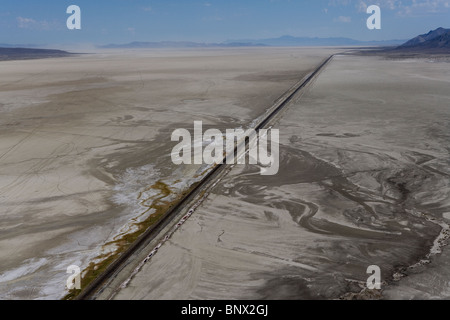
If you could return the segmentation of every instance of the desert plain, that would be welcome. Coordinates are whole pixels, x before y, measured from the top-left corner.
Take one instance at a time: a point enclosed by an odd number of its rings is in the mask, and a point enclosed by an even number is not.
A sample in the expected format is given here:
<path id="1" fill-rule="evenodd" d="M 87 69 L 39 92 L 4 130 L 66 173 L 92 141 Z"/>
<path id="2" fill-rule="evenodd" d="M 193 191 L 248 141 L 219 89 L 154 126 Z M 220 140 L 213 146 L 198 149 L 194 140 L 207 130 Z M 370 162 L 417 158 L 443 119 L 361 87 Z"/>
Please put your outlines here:
<path id="1" fill-rule="evenodd" d="M 97 299 L 397 299 L 448 298 L 450 294 L 447 241 L 450 234 L 450 135 L 450 63 L 431 58 L 396 59 L 374 56 L 342 55 L 343 48 L 229 48 L 231 49 L 108 51 L 55 59 L 0 62 L 0 299 L 60 299 L 66 297 L 67 266 L 78 265 L 86 273 L 113 256 L 147 220 L 184 192 L 204 174 L 203 166 L 177 166 L 171 162 L 171 133 L 178 128 L 191 129 L 195 121 L 203 121 L 204 126 L 221 130 L 248 127 L 268 110 L 283 94 L 331 55 L 337 54 L 309 87 L 293 99 L 272 125 L 280 131 L 280 170 L 276 176 L 260 176 L 259 166 L 235 165 L 211 190 L 209 195 L 189 218 L 131 278 L 127 268 Z M 366 290 L 367 268 L 375 265 L 381 268 L 382 290 Z"/>

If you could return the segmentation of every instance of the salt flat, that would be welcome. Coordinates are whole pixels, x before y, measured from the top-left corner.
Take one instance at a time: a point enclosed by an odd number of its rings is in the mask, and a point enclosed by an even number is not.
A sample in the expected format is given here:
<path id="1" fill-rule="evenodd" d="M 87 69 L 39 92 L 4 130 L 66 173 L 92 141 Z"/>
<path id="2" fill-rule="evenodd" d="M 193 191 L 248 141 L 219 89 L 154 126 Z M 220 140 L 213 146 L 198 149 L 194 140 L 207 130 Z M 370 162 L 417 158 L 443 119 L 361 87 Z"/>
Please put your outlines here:
<path id="1" fill-rule="evenodd" d="M 124 288 L 117 292 L 114 299 L 268 299 L 437 298 L 448 298 L 448 249 L 450 198 L 449 145 L 450 113 L 449 104 L 450 64 L 435 62 L 429 59 L 392 61 L 374 57 L 336 56 L 305 95 L 292 103 L 275 126 L 281 133 L 281 163 L 279 175 L 263 178 L 256 166 L 236 166 L 213 190 L 208 199 Z M 365 272 L 370 265 L 380 266 L 383 292 L 364 290 L 369 275 Z"/>
<path id="2" fill-rule="evenodd" d="M 84 270 L 118 250 L 123 237 L 136 231 L 138 223 L 152 215 L 159 200 L 170 202 L 195 180 L 199 167 L 175 167 L 170 160 L 172 130 L 179 128 L 192 128 L 194 121 L 203 121 L 204 125 L 220 129 L 245 127 L 262 114 L 287 90 L 336 49 L 241 49 L 169 51 L 163 50 L 141 51 L 109 51 L 67 58 L 1 62 L 0 95 L 0 299 L 59 299 L 66 295 L 66 267 L 76 264 Z M 218 233 L 213 229 L 207 233 L 215 241 Z M 186 258 L 176 255 L 175 260 L 180 263 Z M 187 263 L 186 270 L 199 270 Z M 164 281 L 158 276 L 151 281 Z M 249 268 L 253 268 L 253 261 L 249 261 Z M 250 258 L 243 252 L 243 259 Z"/>

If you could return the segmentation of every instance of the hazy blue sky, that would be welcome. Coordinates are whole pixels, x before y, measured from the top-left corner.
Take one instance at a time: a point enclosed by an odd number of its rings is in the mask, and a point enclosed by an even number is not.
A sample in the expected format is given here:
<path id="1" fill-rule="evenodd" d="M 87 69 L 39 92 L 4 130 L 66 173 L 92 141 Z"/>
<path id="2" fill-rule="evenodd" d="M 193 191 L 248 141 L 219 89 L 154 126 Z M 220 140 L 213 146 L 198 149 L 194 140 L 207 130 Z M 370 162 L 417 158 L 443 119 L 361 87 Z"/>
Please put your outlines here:
<path id="1" fill-rule="evenodd" d="M 125 43 L 135 41 L 183 40 L 188 41 L 220 42 L 231 39 L 259 38 L 276 37 L 284 35 L 323 37 L 348 37 L 360 40 L 374 40 L 405 39 L 441 26 L 450 28 L 450 0 L 313 0 L 309 1 L 297 0 L 71 0 L 0 0 L 0 43 L 27 44 L 90 44 Z M 378 4 L 382 9 L 382 30 L 367 30 L 366 21 L 369 16 L 366 12 L 367 5 Z M 67 7 L 73 4 L 78 5 L 82 11 L 82 30 L 69 31 L 66 27 L 66 21 L 69 16 L 66 12 Z"/>

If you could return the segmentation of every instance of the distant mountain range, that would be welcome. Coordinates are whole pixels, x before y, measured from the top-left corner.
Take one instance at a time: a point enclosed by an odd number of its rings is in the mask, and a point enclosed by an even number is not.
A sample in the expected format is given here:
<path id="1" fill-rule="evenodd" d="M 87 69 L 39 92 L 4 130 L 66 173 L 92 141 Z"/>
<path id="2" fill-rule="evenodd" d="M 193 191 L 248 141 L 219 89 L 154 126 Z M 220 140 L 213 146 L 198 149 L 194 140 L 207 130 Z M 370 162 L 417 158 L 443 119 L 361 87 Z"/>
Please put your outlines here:
<path id="1" fill-rule="evenodd" d="M 398 40 L 376 41 L 362 41 L 349 38 L 341 37 L 330 37 L 326 38 L 312 37 L 297 37 L 286 35 L 276 38 L 271 38 L 255 40 L 236 40 L 226 41 L 225 44 L 234 43 L 262 44 L 269 46 L 282 46 L 280 47 L 289 46 L 379 46 L 398 45 L 406 41 L 404 40 Z"/>
<path id="2" fill-rule="evenodd" d="M 445 53 L 450 53 L 450 29 L 446 29 L 441 27 L 426 34 L 420 35 L 408 41 L 404 40 L 374 41 L 362 41 L 340 37 L 341 38 L 295 37 L 286 35 L 281 37 L 255 40 L 248 39 L 240 40 L 231 40 L 220 43 L 205 43 L 181 41 L 141 42 L 133 42 L 126 44 L 111 44 L 98 47 L 106 49 L 134 49 L 157 48 L 213 48 L 236 47 L 271 47 L 340 46 L 372 46 L 387 47 L 382 50 L 394 52 Z M 22 45 L 0 44 L 0 60 L 27 59 L 32 59 L 52 57 L 61 57 L 71 55 L 70 53 L 60 50 L 37 49 L 35 45 Z"/>
<path id="3" fill-rule="evenodd" d="M 446 51 L 450 52 L 450 29 L 446 29 L 441 27 L 431 31 L 426 34 L 420 35 L 410 40 L 397 48 L 397 50 L 406 50 L 429 51 Z"/>
<path id="4" fill-rule="evenodd" d="M 251 46 L 266 46 L 263 44 L 237 43 L 202 43 L 182 41 L 178 42 L 174 41 L 163 41 L 159 42 L 133 42 L 126 44 L 112 44 L 101 46 L 98 48 L 109 49 L 137 49 L 160 48 L 195 48 L 218 47 L 233 47 L 240 46 L 238 47 Z"/>
<path id="5" fill-rule="evenodd" d="M 134 42 L 126 44 L 111 44 L 99 47 L 105 49 L 126 49 L 165 48 L 184 48 L 227 47 L 262 47 L 266 46 L 275 47 L 313 46 L 393 46 L 401 44 L 405 42 L 405 40 L 373 41 L 361 41 L 348 38 L 327 38 L 295 37 L 286 35 L 281 37 L 255 40 L 248 39 L 242 40 L 229 40 L 222 43 L 208 43 L 186 42 L 169 42 L 165 41 L 161 42 Z"/>

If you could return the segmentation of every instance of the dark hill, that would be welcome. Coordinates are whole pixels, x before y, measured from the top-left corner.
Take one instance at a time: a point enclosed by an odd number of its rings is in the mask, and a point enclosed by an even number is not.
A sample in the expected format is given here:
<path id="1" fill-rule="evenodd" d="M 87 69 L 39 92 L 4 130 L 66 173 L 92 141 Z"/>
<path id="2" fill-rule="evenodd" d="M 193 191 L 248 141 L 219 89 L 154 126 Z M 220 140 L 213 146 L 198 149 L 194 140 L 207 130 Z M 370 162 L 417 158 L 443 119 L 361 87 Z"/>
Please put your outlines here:
<path id="1" fill-rule="evenodd" d="M 39 59 L 46 58 L 63 57 L 69 56 L 72 54 L 65 51 L 59 50 L 45 49 L 23 48 L 0 48 L 0 61 L 9 60 L 16 60 Z"/>
<path id="2" fill-rule="evenodd" d="M 432 53 L 450 53 L 450 29 L 438 28 L 439 29 L 433 30 L 426 34 L 420 35 L 410 40 L 396 49 L 402 51 L 412 51 Z"/>

